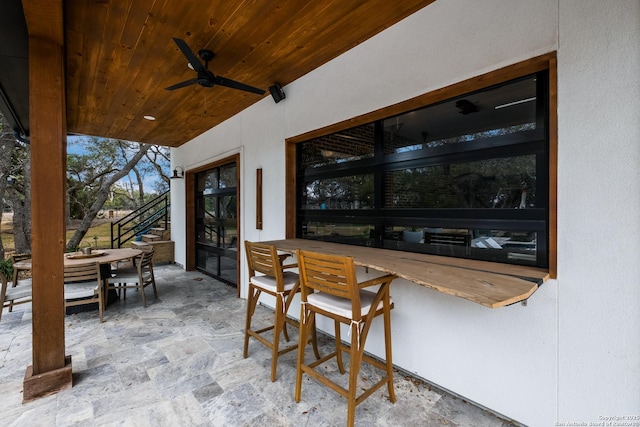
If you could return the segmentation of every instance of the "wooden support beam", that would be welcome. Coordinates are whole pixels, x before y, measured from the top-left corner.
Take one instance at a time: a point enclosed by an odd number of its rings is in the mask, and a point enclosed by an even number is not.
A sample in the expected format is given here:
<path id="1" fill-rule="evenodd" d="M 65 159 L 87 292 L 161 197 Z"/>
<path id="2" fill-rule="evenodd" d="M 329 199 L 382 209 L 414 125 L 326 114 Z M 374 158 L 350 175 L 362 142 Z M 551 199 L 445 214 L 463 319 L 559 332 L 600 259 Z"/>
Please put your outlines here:
<path id="1" fill-rule="evenodd" d="M 32 255 L 34 260 L 32 272 L 33 292 L 32 306 L 33 316 L 33 365 L 28 367 L 25 375 L 23 400 L 27 401 L 48 395 L 72 386 L 71 360 L 65 356 L 63 280 L 63 260 L 65 244 L 66 151 L 66 119 L 63 22 L 63 0 L 24 0 L 23 4 L 29 35 L 29 82 L 31 167 Z"/>

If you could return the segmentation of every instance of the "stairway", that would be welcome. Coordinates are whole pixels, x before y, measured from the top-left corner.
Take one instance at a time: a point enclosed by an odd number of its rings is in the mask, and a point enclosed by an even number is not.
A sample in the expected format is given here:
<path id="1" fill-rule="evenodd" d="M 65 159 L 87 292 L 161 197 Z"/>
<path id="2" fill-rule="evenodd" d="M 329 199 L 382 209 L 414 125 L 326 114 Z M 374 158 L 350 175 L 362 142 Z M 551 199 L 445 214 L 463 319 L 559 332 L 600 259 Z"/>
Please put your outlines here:
<path id="1" fill-rule="evenodd" d="M 131 241 L 131 247 L 141 249 L 150 246 L 154 246 L 153 264 L 170 264 L 174 262 L 174 257 L 175 243 L 171 240 L 170 229 L 166 229 L 163 227 L 154 227 L 149 229 L 147 233 L 140 236 L 141 240 L 137 240 Z M 170 222 L 166 225 L 170 226 Z"/>
<path id="2" fill-rule="evenodd" d="M 155 248 L 153 262 L 157 264 L 174 263 L 174 243 L 171 239 L 169 212 L 170 214 L 170 199 L 169 190 L 111 224 L 111 248 L 122 247 L 127 244 L 134 248 L 143 248 L 151 245 Z"/>

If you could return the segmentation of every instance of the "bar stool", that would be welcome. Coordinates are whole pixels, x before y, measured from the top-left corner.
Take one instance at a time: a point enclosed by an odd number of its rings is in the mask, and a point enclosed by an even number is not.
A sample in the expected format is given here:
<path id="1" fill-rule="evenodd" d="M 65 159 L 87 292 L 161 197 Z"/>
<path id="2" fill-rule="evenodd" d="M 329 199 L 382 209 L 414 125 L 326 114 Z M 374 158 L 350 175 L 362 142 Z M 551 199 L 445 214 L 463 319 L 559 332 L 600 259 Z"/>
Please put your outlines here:
<path id="1" fill-rule="evenodd" d="M 280 334 L 283 333 L 286 341 L 290 341 L 286 326 L 287 322 L 298 329 L 299 323 L 292 319 L 287 317 L 287 313 L 294 295 L 299 291 L 299 275 L 293 272 L 283 271 L 287 269 L 296 268 L 298 264 L 288 264 L 283 266 L 282 262 L 288 255 L 278 255 L 276 247 L 268 245 L 245 241 L 245 248 L 250 279 L 246 318 L 244 346 L 244 358 L 248 357 L 249 338 L 253 337 L 272 351 L 271 381 L 275 381 L 276 377 L 277 363 L 278 356 L 298 348 L 298 343 L 292 344 L 280 349 Z M 273 324 L 257 330 L 251 329 L 251 321 L 262 292 L 274 296 L 276 305 Z M 320 358 L 317 346 L 315 328 L 313 328 L 311 339 L 316 357 Z M 273 338 L 271 342 L 261 335 L 273 329 Z"/>
<path id="2" fill-rule="evenodd" d="M 355 408 L 376 390 L 386 384 L 391 402 L 396 401 L 393 384 L 392 356 L 390 322 L 390 310 L 394 307 L 389 292 L 390 284 L 396 275 L 388 275 L 358 283 L 353 258 L 298 250 L 297 255 L 299 267 L 301 288 L 301 322 L 300 343 L 305 342 L 311 327 L 315 322 L 315 315 L 319 314 L 333 319 L 335 327 L 335 351 L 316 361 L 309 364 L 305 363 L 305 345 L 300 345 L 298 352 L 295 395 L 295 401 L 299 403 L 301 396 L 302 374 L 306 374 L 332 389 L 348 400 L 347 426 L 354 426 Z M 364 353 L 365 342 L 373 319 L 379 315 L 383 315 L 385 347 L 385 361 L 381 362 Z M 347 352 L 350 356 L 348 390 L 322 374 L 320 369 L 314 369 L 335 357 L 340 373 L 345 374 L 342 359 L 342 352 Z M 383 378 L 358 396 L 358 375 L 363 361 L 385 371 Z M 340 338 L 340 323 L 350 325 L 351 345 L 347 346 Z M 376 293 L 362 289 L 373 285 L 380 285 Z"/>

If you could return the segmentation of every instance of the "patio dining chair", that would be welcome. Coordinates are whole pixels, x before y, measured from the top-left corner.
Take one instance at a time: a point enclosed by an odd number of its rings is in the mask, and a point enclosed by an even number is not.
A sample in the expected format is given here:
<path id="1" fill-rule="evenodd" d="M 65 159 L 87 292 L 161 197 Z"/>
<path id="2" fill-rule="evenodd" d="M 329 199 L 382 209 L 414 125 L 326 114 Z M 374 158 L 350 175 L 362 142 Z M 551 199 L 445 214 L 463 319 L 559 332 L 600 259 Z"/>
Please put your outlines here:
<path id="1" fill-rule="evenodd" d="M 103 283 L 100 272 L 100 265 L 97 261 L 96 263 L 68 266 L 64 266 L 64 292 L 65 308 L 70 307 L 98 303 L 99 316 L 100 322 L 103 322 L 104 300 Z"/>
<path id="2" fill-rule="evenodd" d="M 297 273 L 283 270 L 297 267 L 297 264 L 291 264 L 283 265 L 283 261 L 287 256 L 279 255 L 274 246 L 245 241 L 245 248 L 249 273 L 249 290 L 246 317 L 244 345 L 244 358 L 248 358 L 249 340 L 251 336 L 271 350 L 272 354 L 271 367 L 271 382 L 276 381 L 277 361 L 279 356 L 297 348 L 298 342 L 280 348 L 280 333 L 284 335 L 286 342 L 290 341 L 286 326 L 287 322 L 298 329 L 299 323 L 286 316 L 294 296 L 299 290 L 299 278 Z M 274 323 L 259 329 L 251 329 L 252 319 L 259 301 L 260 296 L 263 292 L 275 298 Z M 313 348 L 317 358 L 319 357 L 315 332 L 315 327 L 311 336 Z M 274 331 L 271 342 L 262 335 L 268 331 Z"/>
<path id="3" fill-rule="evenodd" d="M 151 245 L 150 248 L 144 251 L 133 260 L 133 267 L 119 268 L 112 270 L 111 275 L 108 279 L 108 289 L 117 289 L 119 297 L 121 290 L 126 301 L 126 290 L 131 287 L 140 291 L 144 308 L 147 306 L 145 292 L 146 286 L 151 286 L 156 300 L 158 297 L 153 266 L 153 261 L 154 249 Z"/>
<path id="4" fill-rule="evenodd" d="M 31 258 L 31 254 L 23 253 L 21 254 L 15 254 L 11 255 L 13 270 L 13 274 L 11 282 L 11 288 L 16 288 L 17 286 L 21 286 L 21 290 L 8 290 L 10 298 L 6 298 L 7 303 L 9 308 L 9 312 L 13 311 L 13 304 L 26 303 L 31 301 L 31 294 L 32 282 L 29 273 L 31 269 L 24 268 L 20 268 L 18 264 L 21 261 L 27 260 Z M 28 296 L 21 296 L 28 294 Z"/>
<path id="5" fill-rule="evenodd" d="M 9 282 L 6 276 L 0 272 L 0 280 L 1 284 L 0 293 L 0 300 L 1 304 L 0 311 L 0 321 L 2 317 L 2 312 L 6 306 L 11 312 L 13 305 L 31 302 L 32 292 L 32 288 L 31 283 L 23 283 L 18 286 L 13 287 L 13 282 Z"/>
<path id="6" fill-rule="evenodd" d="M 304 373 L 332 389 L 348 400 L 347 425 L 354 426 L 356 406 L 386 383 L 391 403 L 396 401 L 393 385 L 393 373 L 390 322 L 390 312 L 394 305 L 389 292 L 390 284 L 397 276 L 387 275 L 358 283 L 353 258 L 298 250 L 297 255 L 299 267 L 301 288 L 301 322 L 300 342 L 304 343 L 317 314 L 333 319 L 335 328 L 335 351 L 312 363 L 305 363 L 305 345 L 299 345 L 296 376 L 295 401 L 299 402 L 301 398 L 302 377 Z M 364 353 L 366 339 L 374 318 L 383 315 L 385 351 L 385 360 L 381 361 Z M 349 354 L 349 374 L 347 388 L 325 375 L 331 371 L 323 368 L 327 362 L 335 358 L 340 373 L 345 374 L 342 356 L 343 351 Z M 362 362 L 375 366 L 384 372 L 380 380 L 368 388 L 362 383 L 358 388 L 358 378 Z M 342 342 L 340 332 L 341 324 L 346 324 L 350 329 L 351 345 Z M 379 286 L 376 293 L 363 289 L 371 286 Z"/>
<path id="7" fill-rule="evenodd" d="M 14 269 L 13 270 L 13 287 L 17 286 L 19 281 L 25 280 L 27 282 L 31 281 L 26 277 L 31 275 L 27 273 L 30 271 L 30 268 L 20 268 L 18 264 L 19 262 L 31 259 L 32 255 L 27 253 L 23 253 L 19 254 L 12 254 L 11 256 Z"/>

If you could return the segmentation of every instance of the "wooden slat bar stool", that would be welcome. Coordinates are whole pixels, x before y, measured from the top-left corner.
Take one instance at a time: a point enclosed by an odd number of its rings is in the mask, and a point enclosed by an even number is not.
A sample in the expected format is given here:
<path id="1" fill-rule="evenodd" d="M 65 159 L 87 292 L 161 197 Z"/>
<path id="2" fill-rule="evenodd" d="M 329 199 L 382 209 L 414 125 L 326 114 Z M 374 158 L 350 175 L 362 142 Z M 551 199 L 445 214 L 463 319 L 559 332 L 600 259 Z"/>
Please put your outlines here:
<path id="1" fill-rule="evenodd" d="M 250 279 L 246 318 L 244 346 L 244 358 L 248 358 L 249 338 L 253 337 L 272 351 L 271 381 L 275 381 L 277 368 L 277 357 L 297 348 L 299 343 L 292 344 L 280 349 L 280 334 L 283 333 L 286 341 L 290 341 L 286 326 L 287 322 L 298 329 L 299 323 L 286 316 L 294 296 L 299 290 L 299 277 L 297 273 L 283 270 L 297 268 L 297 264 L 288 264 L 283 266 L 282 262 L 287 256 L 278 255 L 276 248 L 273 246 L 245 241 L 245 248 Z M 276 305 L 274 315 L 274 321 L 272 325 L 256 330 L 251 329 L 251 321 L 262 292 L 274 296 Z M 316 356 L 319 359 L 315 329 L 313 328 L 311 339 Z M 273 330 L 273 338 L 271 342 L 261 334 L 264 333 Z"/>
<path id="2" fill-rule="evenodd" d="M 396 275 L 388 275 L 358 283 L 353 258 L 298 250 L 297 254 L 300 274 L 302 304 L 300 342 L 305 342 L 311 327 L 315 322 L 315 315 L 319 314 L 334 319 L 335 327 L 335 352 L 309 364 L 305 363 L 305 345 L 299 345 L 296 380 L 295 401 L 299 403 L 301 396 L 302 374 L 305 373 L 342 395 L 348 400 L 347 426 L 354 426 L 355 408 L 376 390 L 386 384 L 391 402 L 395 402 L 393 383 L 392 356 L 390 322 L 390 310 L 394 307 L 389 292 L 390 284 Z M 369 356 L 364 353 L 365 342 L 373 319 L 379 315 L 383 315 L 385 347 L 385 361 L 382 362 Z M 345 374 L 342 359 L 342 352 L 347 352 L 350 356 L 348 390 L 325 376 L 316 368 L 335 357 L 340 373 Z M 363 360 L 385 372 L 381 380 L 358 395 L 358 376 Z M 340 336 L 340 323 L 350 325 L 351 346 L 342 342 Z M 377 292 L 367 291 L 363 288 L 379 285 Z"/>

